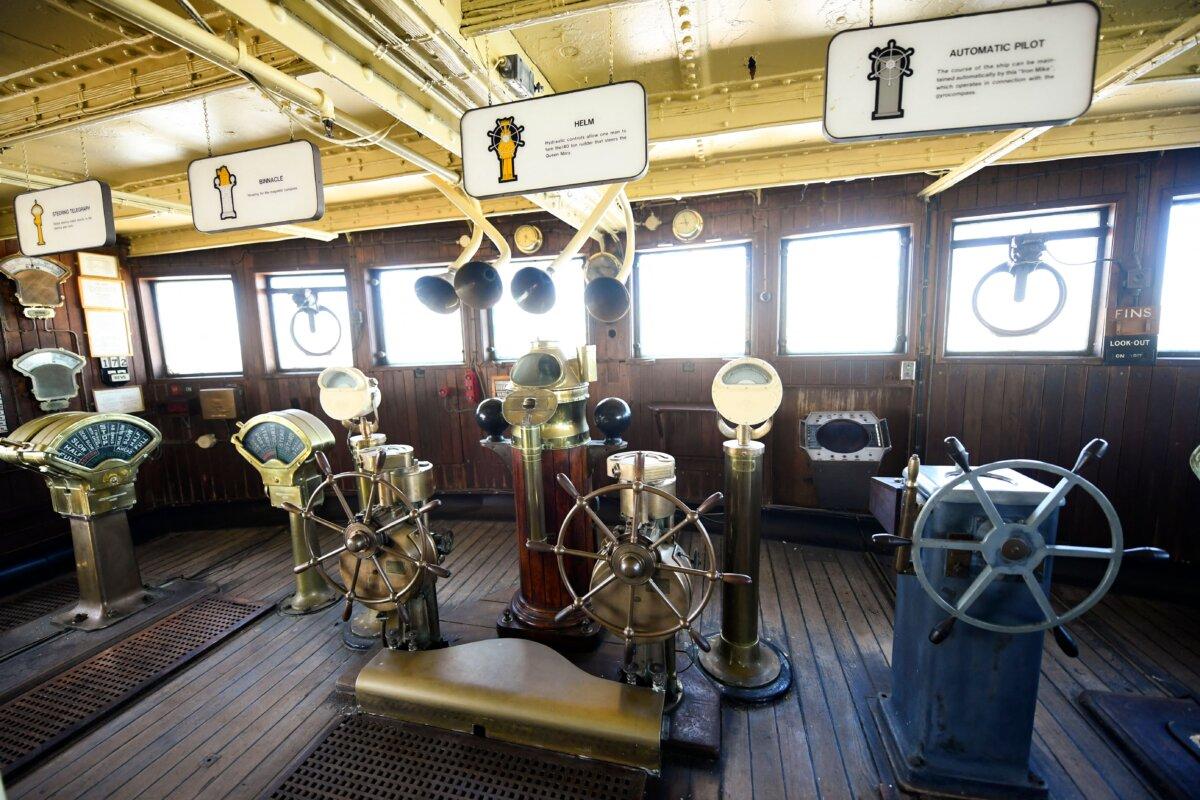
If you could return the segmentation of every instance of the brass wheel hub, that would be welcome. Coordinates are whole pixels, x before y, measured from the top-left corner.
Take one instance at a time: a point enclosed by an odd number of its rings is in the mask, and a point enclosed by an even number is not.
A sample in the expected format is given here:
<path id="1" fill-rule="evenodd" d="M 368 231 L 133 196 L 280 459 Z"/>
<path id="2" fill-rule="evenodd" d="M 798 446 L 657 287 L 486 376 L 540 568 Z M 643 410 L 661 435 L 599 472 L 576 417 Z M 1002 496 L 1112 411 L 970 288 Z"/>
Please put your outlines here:
<path id="1" fill-rule="evenodd" d="M 372 528 L 362 523 L 354 522 L 347 526 L 345 532 L 345 543 L 348 551 L 360 559 L 367 559 L 376 553 L 376 534 Z"/>
<path id="2" fill-rule="evenodd" d="M 637 585 L 644 584 L 652 578 L 657 566 L 657 561 L 652 551 L 642 545 L 633 543 L 622 543 L 615 548 L 609 559 L 610 566 L 616 578 L 627 585 Z"/>

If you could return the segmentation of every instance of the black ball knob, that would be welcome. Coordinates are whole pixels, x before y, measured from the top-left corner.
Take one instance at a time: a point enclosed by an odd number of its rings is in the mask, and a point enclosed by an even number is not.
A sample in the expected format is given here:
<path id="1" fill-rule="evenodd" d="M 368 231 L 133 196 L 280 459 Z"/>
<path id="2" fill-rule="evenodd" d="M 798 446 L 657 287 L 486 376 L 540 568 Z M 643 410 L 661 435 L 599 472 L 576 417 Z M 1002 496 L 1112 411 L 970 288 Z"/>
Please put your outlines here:
<path id="1" fill-rule="evenodd" d="M 503 407 L 502 401 L 498 398 L 487 398 L 478 404 L 475 414 L 476 421 L 481 429 L 491 441 L 499 441 L 503 439 L 503 433 L 509 426 L 502 413 Z"/>
<path id="2" fill-rule="evenodd" d="M 629 404 L 621 398 L 613 397 L 601 399 L 596 405 L 594 413 L 594 421 L 596 426 L 605 436 L 606 442 L 614 442 L 620 440 L 622 434 L 630 427 L 632 420 L 632 414 Z"/>

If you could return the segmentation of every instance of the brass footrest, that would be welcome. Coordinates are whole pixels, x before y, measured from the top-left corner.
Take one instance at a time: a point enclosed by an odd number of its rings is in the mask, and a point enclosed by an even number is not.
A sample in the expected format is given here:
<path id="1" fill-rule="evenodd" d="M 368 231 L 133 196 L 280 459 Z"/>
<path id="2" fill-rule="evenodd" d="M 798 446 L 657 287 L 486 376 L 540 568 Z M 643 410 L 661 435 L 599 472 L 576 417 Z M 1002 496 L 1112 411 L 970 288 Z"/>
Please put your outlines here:
<path id="1" fill-rule="evenodd" d="M 663 695 L 644 688 L 629 686 L 590 675 L 547 646 L 521 639 L 501 638 L 418 652 L 381 650 L 358 674 L 355 691 L 362 710 L 402 720 L 629 766 L 656 773 L 660 770 Z"/>

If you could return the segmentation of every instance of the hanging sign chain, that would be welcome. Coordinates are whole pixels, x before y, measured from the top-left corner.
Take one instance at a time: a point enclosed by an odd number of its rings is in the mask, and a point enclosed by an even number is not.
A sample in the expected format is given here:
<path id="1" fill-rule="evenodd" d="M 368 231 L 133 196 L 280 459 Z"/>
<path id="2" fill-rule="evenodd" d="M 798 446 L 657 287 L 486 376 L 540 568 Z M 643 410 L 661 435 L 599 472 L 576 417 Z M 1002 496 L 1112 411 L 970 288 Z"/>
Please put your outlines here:
<path id="1" fill-rule="evenodd" d="M 22 153 L 23 165 L 26 187 L 27 191 L 32 189 L 31 181 L 29 171 L 29 163 L 26 143 L 22 141 Z"/>
<path id="2" fill-rule="evenodd" d="M 82 162 L 85 179 L 90 179 L 90 170 L 86 148 L 82 126 L 77 129 L 82 158 Z"/>
<path id="3" fill-rule="evenodd" d="M 211 157 L 213 153 L 212 148 L 210 127 L 207 103 L 206 97 L 202 97 L 202 102 L 203 118 L 208 156 Z"/>
<path id="4" fill-rule="evenodd" d="M 874 0 L 869 0 L 869 14 L 868 27 L 874 27 L 875 23 L 874 19 L 875 13 L 875 9 Z"/>
<path id="5" fill-rule="evenodd" d="M 615 13 L 611 6 L 608 13 L 609 20 L 608 33 L 608 84 L 614 83 L 614 23 Z"/>

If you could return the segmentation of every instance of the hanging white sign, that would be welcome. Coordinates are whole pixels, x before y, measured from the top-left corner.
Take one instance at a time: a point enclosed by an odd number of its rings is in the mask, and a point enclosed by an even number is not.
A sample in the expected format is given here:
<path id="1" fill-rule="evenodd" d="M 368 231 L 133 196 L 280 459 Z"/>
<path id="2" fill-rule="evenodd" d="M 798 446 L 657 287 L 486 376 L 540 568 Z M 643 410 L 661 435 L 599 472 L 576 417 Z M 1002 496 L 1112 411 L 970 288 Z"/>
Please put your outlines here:
<path id="1" fill-rule="evenodd" d="M 15 196 L 14 207 L 19 246 L 22 253 L 28 256 L 46 255 L 87 248 L 106 247 L 115 243 L 116 237 L 110 187 L 100 180 L 89 180 L 45 189 L 26 192 Z"/>
<path id="2" fill-rule="evenodd" d="M 629 81 L 470 110 L 460 120 L 463 163 L 463 186 L 467 194 L 479 199 L 635 180 L 645 174 L 648 166 L 648 138 L 646 94 L 641 83 Z"/>
<path id="3" fill-rule="evenodd" d="M 314 220 L 322 217 L 324 208 L 322 175 L 319 150 L 309 141 L 298 140 L 282 144 L 194 160 L 188 167 L 188 180 L 194 227 L 201 232 L 212 233 Z"/>
<path id="4" fill-rule="evenodd" d="M 827 138 L 836 141 L 900 137 L 975 130 L 993 130 L 1061 124 L 1086 113 L 1092 100 L 1100 16 L 1097 6 L 1085 0 L 844 31 L 834 36 L 827 50 L 824 131 Z"/>

